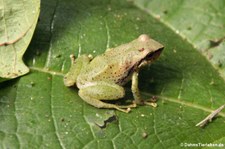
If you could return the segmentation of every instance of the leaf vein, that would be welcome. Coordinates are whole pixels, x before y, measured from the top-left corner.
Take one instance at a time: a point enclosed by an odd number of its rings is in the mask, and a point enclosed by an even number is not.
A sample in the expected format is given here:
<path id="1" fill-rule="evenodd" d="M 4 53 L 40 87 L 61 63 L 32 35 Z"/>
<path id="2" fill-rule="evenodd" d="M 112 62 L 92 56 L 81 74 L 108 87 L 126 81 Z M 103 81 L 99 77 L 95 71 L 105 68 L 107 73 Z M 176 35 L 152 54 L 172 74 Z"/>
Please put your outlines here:
<path id="1" fill-rule="evenodd" d="M 18 95 L 18 86 L 16 86 L 15 97 L 14 106 L 14 110 L 15 114 L 14 112 L 15 118 L 16 119 L 15 122 L 16 122 L 15 127 L 16 125 L 15 135 L 18 141 L 19 148 L 21 148 L 20 142 L 22 141 L 19 140 L 18 133 L 18 128 L 19 124 L 18 119 L 18 113 L 16 112 L 17 110 L 16 103 Z"/>
<path id="2" fill-rule="evenodd" d="M 54 110 L 53 104 L 53 100 L 51 95 L 55 94 L 54 93 L 53 88 L 53 80 L 52 78 L 51 84 L 50 99 L 50 111 L 53 123 L 53 128 L 56 135 L 57 141 L 58 139 L 59 144 L 62 149 L 66 149 L 66 148 L 62 142 L 61 138 L 60 140 L 60 134 L 59 136 L 58 129 L 56 119 L 54 115 L 54 111 L 53 108 Z"/>
<path id="3" fill-rule="evenodd" d="M 5 9 L 4 0 L 2 0 L 3 6 L 3 16 L 4 24 L 5 34 L 7 41 L 6 42 L 9 40 L 8 37 L 6 24 L 5 13 Z M 0 46 L 2 45 L 1 43 Z M 4 43 L 4 42 L 3 41 L 3 43 Z"/>
<path id="4" fill-rule="evenodd" d="M 64 73 L 60 72 L 52 71 L 46 68 L 41 68 L 30 66 L 32 67 L 29 67 L 31 70 L 40 72 L 50 74 L 54 76 L 64 76 Z"/>
<path id="5" fill-rule="evenodd" d="M 161 143 L 164 148 L 165 148 L 165 147 L 162 140 L 160 138 L 157 132 L 156 127 L 156 125 L 155 116 L 156 118 L 155 114 L 155 110 L 153 110 L 153 128 L 155 135 L 159 141 L 160 145 Z"/>
<path id="6" fill-rule="evenodd" d="M 110 45 L 110 42 L 111 38 L 108 24 L 105 18 L 104 19 L 105 25 L 107 38 L 106 49 L 108 49 Z"/>
<path id="7" fill-rule="evenodd" d="M 172 98 L 161 96 L 157 96 L 157 97 L 168 101 L 171 102 L 187 106 L 193 108 L 198 109 L 203 111 L 208 112 L 210 113 L 214 111 L 214 110 L 211 109 L 200 105 L 191 103 L 183 100 L 179 100 Z M 217 115 L 219 115 L 223 117 L 225 117 L 225 113 L 221 112 Z M 149 93 L 145 93 L 146 95 L 148 94 L 149 96 Z"/>
<path id="8" fill-rule="evenodd" d="M 56 11 L 58 7 L 59 3 L 59 0 L 57 0 L 56 3 L 55 8 L 54 8 L 52 17 L 50 23 L 50 40 L 49 44 L 50 44 L 48 52 L 46 61 L 45 66 L 45 68 L 48 68 L 50 65 L 52 54 L 52 43 L 53 45 L 52 41 L 53 33 L 54 26 L 56 15 Z"/>
<path id="9" fill-rule="evenodd" d="M 178 99 L 181 99 L 181 95 L 183 90 L 184 82 L 184 77 L 181 82 L 181 85 L 179 90 Z"/>

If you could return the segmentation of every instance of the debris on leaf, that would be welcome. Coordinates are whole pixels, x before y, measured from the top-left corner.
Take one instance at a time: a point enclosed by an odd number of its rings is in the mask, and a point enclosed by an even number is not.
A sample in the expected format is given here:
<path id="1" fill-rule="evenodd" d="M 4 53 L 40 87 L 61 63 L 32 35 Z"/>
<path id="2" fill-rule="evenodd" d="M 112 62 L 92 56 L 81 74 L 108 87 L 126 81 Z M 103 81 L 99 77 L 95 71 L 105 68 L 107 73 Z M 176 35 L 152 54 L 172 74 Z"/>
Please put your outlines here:
<path id="1" fill-rule="evenodd" d="M 198 126 L 203 127 L 207 124 L 212 121 L 213 118 L 217 116 L 220 111 L 224 109 L 225 105 L 223 105 L 217 109 L 207 116 L 207 117 L 197 124 L 195 125 Z"/>
<path id="2" fill-rule="evenodd" d="M 142 138 L 146 139 L 148 136 L 149 135 L 145 132 L 142 133 Z"/>
<path id="3" fill-rule="evenodd" d="M 86 121 L 91 125 L 89 126 L 95 127 L 97 126 L 98 128 L 103 129 L 107 127 L 108 125 L 109 124 L 114 122 L 118 120 L 118 119 L 114 111 L 113 110 L 107 111 L 101 110 L 103 111 L 93 112 L 93 111 L 86 116 L 85 117 Z"/>
<path id="4" fill-rule="evenodd" d="M 221 37 L 223 38 L 215 39 L 210 40 L 210 46 L 211 48 L 219 46 L 225 39 L 225 37 Z"/>
<path id="5" fill-rule="evenodd" d="M 101 128 L 101 129 L 106 128 L 107 124 L 117 120 L 117 119 L 116 115 L 114 115 L 105 120 L 103 125 L 100 125 L 96 123 L 97 126 Z"/>

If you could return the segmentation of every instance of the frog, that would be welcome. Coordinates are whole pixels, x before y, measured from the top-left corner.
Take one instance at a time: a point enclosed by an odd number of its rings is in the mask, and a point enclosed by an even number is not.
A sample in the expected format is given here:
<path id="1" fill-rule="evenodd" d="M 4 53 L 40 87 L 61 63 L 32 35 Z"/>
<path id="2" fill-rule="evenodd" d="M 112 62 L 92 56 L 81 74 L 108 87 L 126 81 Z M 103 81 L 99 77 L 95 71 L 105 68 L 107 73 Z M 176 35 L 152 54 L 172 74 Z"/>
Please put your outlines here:
<path id="1" fill-rule="evenodd" d="M 76 59 L 74 55 L 70 55 L 71 60 L 71 64 L 70 68 L 68 72 L 64 77 L 64 84 L 68 87 L 75 86 L 79 89 L 78 94 L 85 102 L 95 107 L 100 108 L 115 109 L 127 113 L 131 111 L 131 109 L 137 107 L 137 105 L 153 105 L 153 102 L 142 99 L 140 93 L 138 85 L 138 76 L 140 69 L 145 66 L 149 65 L 157 59 L 160 55 L 164 48 L 162 44 L 156 41 L 146 34 L 141 34 L 138 38 L 128 43 L 123 44 L 113 48 L 108 48 L 104 53 L 97 56 L 93 58 L 93 56 L 86 54 L 81 55 Z M 131 80 L 131 90 L 134 98 L 133 102 L 127 105 L 121 105 L 110 103 L 110 101 L 121 99 L 125 96 L 125 90 L 124 85 Z"/>

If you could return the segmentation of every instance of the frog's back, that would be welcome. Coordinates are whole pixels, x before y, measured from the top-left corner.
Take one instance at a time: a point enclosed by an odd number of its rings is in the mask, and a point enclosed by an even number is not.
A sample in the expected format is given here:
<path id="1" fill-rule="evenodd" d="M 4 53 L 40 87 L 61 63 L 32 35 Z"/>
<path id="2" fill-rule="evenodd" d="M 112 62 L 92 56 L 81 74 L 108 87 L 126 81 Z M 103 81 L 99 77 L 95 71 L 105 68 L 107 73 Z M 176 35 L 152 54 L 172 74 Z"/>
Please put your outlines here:
<path id="1" fill-rule="evenodd" d="M 125 84 L 124 83 L 123 78 L 128 75 L 128 71 L 122 66 L 120 66 L 124 63 L 119 59 L 121 59 L 118 54 L 116 54 L 112 56 L 104 54 L 103 54 L 94 58 L 87 67 L 83 69 L 78 77 L 77 81 L 80 86 L 90 84 L 97 81 L 104 81 L 110 83 L 115 83 L 121 85 Z"/>

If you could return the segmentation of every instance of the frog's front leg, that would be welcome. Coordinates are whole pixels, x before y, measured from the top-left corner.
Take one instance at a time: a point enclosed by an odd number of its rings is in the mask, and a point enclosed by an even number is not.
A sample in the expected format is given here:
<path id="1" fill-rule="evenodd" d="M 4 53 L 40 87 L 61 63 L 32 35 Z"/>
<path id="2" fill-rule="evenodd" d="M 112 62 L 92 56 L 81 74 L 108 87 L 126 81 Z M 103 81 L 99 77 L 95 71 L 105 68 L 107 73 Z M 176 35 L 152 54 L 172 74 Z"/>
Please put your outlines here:
<path id="1" fill-rule="evenodd" d="M 141 99 L 140 92 L 138 86 L 138 71 L 135 71 L 132 76 L 132 84 L 131 88 L 133 95 L 134 99 L 134 103 L 141 105 L 145 104 L 150 105 L 154 107 L 158 106 L 157 105 L 155 102 L 143 101 L 145 100 Z"/>
<path id="2" fill-rule="evenodd" d="M 83 55 L 79 56 L 76 60 L 74 55 L 70 55 L 71 61 L 71 66 L 69 72 L 65 75 L 64 80 L 65 87 L 66 86 L 73 86 L 76 82 L 77 77 L 80 73 L 82 69 L 86 67 L 89 63 L 91 59 L 91 57 L 87 55 Z"/>
<path id="3" fill-rule="evenodd" d="M 118 85 L 113 83 L 109 83 L 101 81 L 99 82 L 93 82 L 93 85 L 83 88 L 79 90 L 79 96 L 86 102 L 95 107 L 100 108 L 111 108 L 116 109 L 120 111 L 128 113 L 130 110 L 130 108 L 136 107 L 136 105 L 135 103 L 130 105 L 117 105 L 103 102 L 103 101 L 100 100 L 116 100 L 120 98 L 124 97 L 125 93 L 124 88 Z"/>

